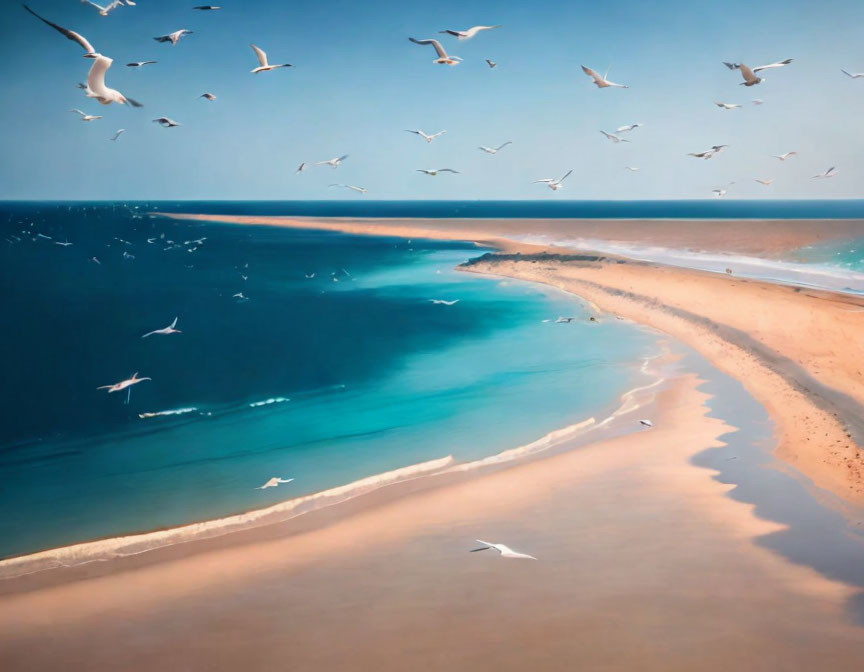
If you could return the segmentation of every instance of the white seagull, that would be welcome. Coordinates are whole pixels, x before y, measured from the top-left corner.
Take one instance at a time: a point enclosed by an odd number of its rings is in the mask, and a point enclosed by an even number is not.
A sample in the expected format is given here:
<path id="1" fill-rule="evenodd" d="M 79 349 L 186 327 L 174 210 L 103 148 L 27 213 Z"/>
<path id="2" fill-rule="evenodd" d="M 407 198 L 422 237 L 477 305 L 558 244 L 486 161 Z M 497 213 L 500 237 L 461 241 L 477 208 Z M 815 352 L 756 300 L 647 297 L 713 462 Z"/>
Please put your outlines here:
<path id="1" fill-rule="evenodd" d="M 201 6 L 196 6 L 191 9 L 195 10 L 208 11 L 213 11 L 222 9 L 221 6 L 205 5 Z"/>
<path id="2" fill-rule="evenodd" d="M 108 105 L 112 103 L 123 104 L 128 103 L 134 107 L 142 107 L 141 103 L 125 96 L 118 91 L 107 87 L 105 81 L 106 72 L 111 66 L 113 60 L 107 57 L 101 55 L 97 55 L 88 73 L 86 85 L 84 86 L 85 94 L 88 98 L 92 98 L 104 105 Z"/>
<path id="3" fill-rule="evenodd" d="M 454 305 L 460 301 L 460 299 L 452 300 L 430 299 L 429 302 L 436 305 L 443 305 L 450 306 Z"/>
<path id="4" fill-rule="evenodd" d="M 485 26 L 481 25 L 479 26 L 475 26 L 463 31 L 455 30 L 443 30 L 438 32 L 442 34 L 448 34 L 456 37 L 460 40 L 465 40 L 473 37 L 481 31 L 496 29 L 502 27 L 500 25 Z"/>
<path id="5" fill-rule="evenodd" d="M 772 155 L 773 158 L 776 158 L 780 160 L 780 161 L 784 161 L 789 158 L 793 156 L 797 156 L 797 152 L 793 151 L 792 151 L 779 155 Z"/>
<path id="6" fill-rule="evenodd" d="M 485 59 L 485 61 L 489 67 L 491 69 L 495 69 L 493 68 L 497 67 L 497 63 L 489 59 Z"/>
<path id="7" fill-rule="evenodd" d="M 562 184 L 565 179 L 573 172 L 571 168 L 565 175 L 560 178 L 556 179 L 550 178 L 546 178 L 534 181 L 533 183 L 546 183 L 551 190 L 556 191 L 562 188 Z"/>
<path id="8" fill-rule="evenodd" d="M 712 192 L 717 198 L 721 198 L 726 196 L 727 192 L 727 188 L 716 188 L 712 190 Z"/>
<path id="9" fill-rule="evenodd" d="M 215 100 L 216 100 L 216 96 L 213 94 L 209 92 L 205 92 L 198 97 L 200 98 L 204 98 L 209 101 L 211 102 Z"/>
<path id="10" fill-rule="evenodd" d="M 334 158 L 328 160 L 316 162 L 315 165 L 328 165 L 335 169 L 340 165 L 342 161 L 349 157 L 347 154 L 340 157 Z"/>
<path id="11" fill-rule="evenodd" d="M 177 122 L 167 117 L 161 117 L 152 120 L 153 122 L 161 125 L 162 127 L 167 128 L 179 126 L 182 125 Z"/>
<path id="12" fill-rule="evenodd" d="M 842 72 L 849 77 L 855 79 L 860 78 L 864 78 L 864 72 L 860 73 L 851 73 L 843 69 L 841 69 L 841 73 Z"/>
<path id="13" fill-rule="evenodd" d="M 487 542 L 482 540 L 477 539 L 478 544 L 479 543 L 484 545 L 480 548 L 472 549 L 471 553 L 481 551 L 492 549 L 498 551 L 498 552 L 502 558 L 515 559 L 528 559 L 537 560 L 537 558 L 533 556 L 517 552 L 513 550 L 509 547 L 503 544 Z"/>
<path id="14" fill-rule="evenodd" d="M 631 172 L 637 172 L 641 169 L 637 167 L 625 166 L 625 169 Z"/>
<path id="15" fill-rule="evenodd" d="M 692 153 L 688 153 L 688 155 L 697 158 L 701 158 L 707 160 L 720 153 L 726 149 L 729 145 L 717 145 L 708 150 L 702 152 Z"/>
<path id="16" fill-rule="evenodd" d="M 427 143 L 431 143 L 435 138 L 447 133 L 447 130 L 442 130 L 436 133 L 432 134 L 427 134 L 421 130 L 416 130 L 404 129 L 408 132 L 419 136 L 423 138 Z"/>
<path id="17" fill-rule="evenodd" d="M 121 128 L 116 131 L 114 136 L 109 140 L 114 141 L 115 141 L 124 133 L 126 129 Z"/>
<path id="18" fill-rule="evenodd" d="M 285 67 L 294 67 L 289 63 L 269 65 L 266 53 L 261 49 L 255 45 L 250 43 L 250 46 L 255 53 L 259 62 L 259 67 L 254 68 L 251 73 L 256 74 L 260 72 L 268 71 Z"/>
<path id="19" fill-rule="evenodd" d="M 774 182 L 773 178 L 768 178 L 764 179 L 755 179 L 756 182 L 761 184 L 764 186 L 769 186 Z"/>
<path id="20" fill-rule="evenodd" d="M 78 109 L 72 109 L 68 111 L 79 114 L 81 116 L 81 120 L 85 122 L 89 122 L 95 120 L 103 118 L 102 116 L 94 115 L 89 115 Z"/>
<path id="21" fill-rule="evenodd" d="M 623 142 L 629 143 L 629 140 L 623 139 L 616 135 L 601 130 L 600 132 L 609 140 L 616 144 Z"/>
<path id="22" fill-rule="evenodd" d="M 726 110 L 730 110 L 742 107 L 740 104 L 733 104 L 715 101 L 714 104 L 717 106 Z"/>
<path id="23" fill-rule="evenodd" d="M 835 167 L 831 167 L 824 172 L 817 175 L 814 175 L 812 179 L 819 179 L 830 178 L 836 176 Z"/>
<path id="24" fill-rule="evenodd" d="M 640 419 L 639 422 L 643 425 L 649 427 L 653 427 L 654 423 L 649 419 Z"/>
<path id="25" fill-rule="evenodd" d="M 447 168 L 441 168 L 439 169 L 417 169 L 416 172 L 420 172 L 430 176 L 436 176 L 440 173 L 447 172 L 455 174 L 460 174 L 459 172 L 453 169 Z"/>
<path id="26" fill-rule="evenodd" d="M 612 82 L 607 79 L 608 71 L 602 76 L 592 69 L 582 65 L 581 67 L 584 73 L 593 79 L 594 84 L 599 88 L 615 87 L 616 88 L 629 88 L 628 86 Z"/>
<path id="27" fill-rule="evenodd" d="M 149 61 L 134 62 L 126 63 L 127 67 L 131 67 L 138 68 L 151 64 L 155 64 L 158 62 L 153 60 L 147 60 Z"/>
<path id="28" fill-rule="evenodd" d="M 107 17 L 110 11 L 118 7 L 123 6 L 123 2 L 120 0 L 113 0 L 110 4 L 103 7 L 95 3 L 90 0 L 81 0 L 82 4 L 86 4 L 91 6 L 98 10 L 99 16 Z"/>
<path id="29" fill-rule="evenodd" d="M 439 57 L 432 62 L 439 64 L 444 64 L 452 66 L 458 65 L 461 60 L 459 57 L 448 55 L 443 47 L 438 40 L 432 39 L 425 39 L 419 40 L 409 36 L 409 40 L 414 43 L 420 45 L 432 45 Z"/>
<path id="30" fill-rule="evenodd" d="M 126 389 L 127 391 L 127 399 L 125 403 L 128 404 L 131 393 L 131 387 L 141 382 L 153 380 L 151 378 L 147 377 L 138 378 L 138 374 L 136 371 L 131 378 L 121 381 L 112 385 L 107 385 L 98 387 L 97 390 L 107 389 L 109 394 Z"/>
<path id="31" fill-rule="evenodd" d="M 294 478 L 285 479 L 278 477 L 274 477 L 269 479 L 266 483 L 260 486 L 255 489 L 265 489 L 269 488 L 276 487 L 281 484 L 289 483 L 295 480 Z"/>
<path id="32" fill-rule="evenodd" d="M 479 146 L 478 149 L 492 155 L 496 154 L 502 149 L 508 145 L 512 144 L 512 141 L 508 141 L 495 148 L 484 146 Z"/>
<path id="33" fill-rule="evenodd" d="M 156 41 L 161 43 L 170 42 L 174 47 L 182 37 L 189 34 L 193 34 L 193 31 L 186 29 L 181 29 L 171 33 L 153 38 Z"/>
<path id="34" fill-rule="evenodd" d="M 98 55 L 93 47 L 88 40 L 78 33 L 64 28 L 42 17 L 27 6 L 23 5 L 27 11 L 46 24 L 59 32 L 70 40 L 75 42 L 81 46 L 85 52 L 84 57 L 89 58 L 94 58 Z"/>
<path id="35" fill-rule="evenodd" d="M 623 133 L 632 131 L 644 125 L 641 123 L 636 123 L 627 125 L 616 128 L 616 133 Z"/>
<path id="36" fill-rule="evenodd" d="M 764 101 L 760 99 L 754 99 L 751 101 L 753 105 L 759 106 L 764 104 Z"/>
<path id="37" fill-rule="evenodd" d="M 367 190 L 364 188 L 352 185 L 346 184 L 339 184 L 335 183 L 328 186 L 331 187 L 337 187 L 349 189 L 357 192 L 363 194 L 367 193 Z"/>
<path id="38" fill-rule="evenodd" d="M 152 335 L 160 334 L 163 335 L 168 335 L 176 333 L 182 333 L 182 331 L 175 329 L 178 319 L 176 316 L 172 323 L 168 326 L 164 328 L 155 330 L 144 334 L 141 338 L 146 338 Z"/>

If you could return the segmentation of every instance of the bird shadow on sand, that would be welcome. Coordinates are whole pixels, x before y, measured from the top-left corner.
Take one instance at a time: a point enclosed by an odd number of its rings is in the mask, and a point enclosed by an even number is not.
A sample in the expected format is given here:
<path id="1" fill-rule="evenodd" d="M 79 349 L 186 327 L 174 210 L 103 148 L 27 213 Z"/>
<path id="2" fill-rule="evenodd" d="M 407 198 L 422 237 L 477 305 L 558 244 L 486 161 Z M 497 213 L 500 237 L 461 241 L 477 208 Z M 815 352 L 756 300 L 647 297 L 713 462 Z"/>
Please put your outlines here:
<path id="1" fill-rule="evenodd" d="M 699 389 L 713 396 L 706 402 L 710 410 L 707 416 L 721 419 L 738 428 L 721 436 L 724 445 L 702 451 L 691 460 L 692 464 L 720 472 L 712 477 L 720 483 L 736 486 L 726 494 L 734 500 L 754 506 L 754 513 L 758 518 L 784 525 L 785 529 L 757 537 L 755 543 L 776 553 L 796 564 L 810 567 L 826 577 L 853 586 L 856 590 L 845 606 L 849 616 L 857 625 L 864 626 L 864 511 L 840 502 L 836 496 L 818 489 L 790 467 L 782 465 L 770 454 L 774 446 L 773 425 L 763 408 L 737 381 L 714 369 L 708 369 L 703 360 L 696 362 L 688 361 L 704 380 Z"/>

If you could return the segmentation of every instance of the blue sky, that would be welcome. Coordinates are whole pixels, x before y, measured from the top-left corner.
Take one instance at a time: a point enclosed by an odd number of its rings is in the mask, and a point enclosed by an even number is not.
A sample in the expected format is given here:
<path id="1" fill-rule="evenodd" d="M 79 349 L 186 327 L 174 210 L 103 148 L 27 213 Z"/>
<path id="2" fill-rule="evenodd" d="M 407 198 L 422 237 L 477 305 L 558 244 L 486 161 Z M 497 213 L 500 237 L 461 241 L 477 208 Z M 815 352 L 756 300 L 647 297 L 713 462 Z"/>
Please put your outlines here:
<path id="1" fill-rule="evenodd" d="M 31 7 L 48 19 L 79 32 L 114 61 L 106 82 L 145 104 L 144 109 L 98 105 L 75 88 L 91 64 L 74 45 L 11 2 L 2 4 L 0 55 L 5 66 L 2 99 L 0 198 L 113 199 L 349 199 L 359 195 L 326 186 L 334 181 L 364 186 L 374 199 L 625 199 L 710 197 L 710 189 L 732 182 L 729 197 L 828 198 L 864 197 L 864 168 L 859 126 L 864 93 L 864 79 L 850 80 L 839 70 L 864 71 L 860 28 L 864 23 L 864 2 L 849 0 L 690 1 L 522 2 L 443 0 L 439 2 L 220 0 L 221 12 L 192 11 L 198 0 L 140 0 L 105 17 L 75 0 L 30 0 Z M 721 61 L 761 64 L 794 57 L 792 66 L 765 72 L 766 82 L 748 89 Z M 433 64 L 433 49 L 410 44 L 408 37 L 439 37 L 448 49 L 465 60 L 457 68 Z M 249 42 L 265 48 L 273 62 L 291 62 L 297 67 L 252 76 L 256 63 Z M 611 65 L 610 78 L 632 88 L 597 90 L 579 68 L 582 63 L 601 71 Z M 503 27 L 461 43 L 437 30 L 501 23 Z M 646 124 L 628 136 L 632 144 L 613 145 L 598 132 L 634 122 Z M 339 170 L 320 167 L 295 176 L 297 164 L 350 154 Z M 563 191 L 554 193 L 531 180 L 557 176 L 574 169 Z M 717 144 L 730 144 L 730 150 L 707 162 L 684 156 Z M 151 38 L 180 28 L 196 31 L 173 47 Z M 449 131 L 430 145 L 402 130 Z M 452 167 L 463 174 L 426 177 L 414 169 Z M 493 157 L 478 151 L 477 145 L 497 145 L 507 140 L 515 143 Z M 76 107 L 105 118 L 85 124 L 67 110 Z M 165 130 L 150 121 L 164 114 L 184 126 Z M 834 164 L 840 173 L 830 181 L 809 179 Z M 801 155 L 782 164 L 769 156 L 793 150 Z M 745 105 L 728 112 L 713 106 L 714 100 Z M 160 63 L 135 70 L 124 63 L 150 59 Z M 219 96 L 213 104 L 197 97 L 206 90 Z M 108 140 L 118 127 L 128 130 L 115 144 Z M 754 182 L 755 178 L 775 178 L 769 189 Z M 500 63 L 490 71 L 484 58 Z"/>

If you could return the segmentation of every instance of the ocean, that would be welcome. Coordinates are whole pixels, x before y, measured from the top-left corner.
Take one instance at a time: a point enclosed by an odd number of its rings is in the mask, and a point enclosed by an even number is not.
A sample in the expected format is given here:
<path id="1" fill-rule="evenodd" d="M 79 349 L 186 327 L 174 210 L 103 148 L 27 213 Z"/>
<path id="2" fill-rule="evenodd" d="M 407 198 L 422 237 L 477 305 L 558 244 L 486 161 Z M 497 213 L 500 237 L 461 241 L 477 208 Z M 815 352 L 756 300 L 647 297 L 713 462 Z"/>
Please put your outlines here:
<path id="1" fill-rule="evenodd" d="M 274 228 L 174 221 L 147 217 L 145 211 L 170 209 L 173 204 L 0 203 L 4 298 L 2 422 L 0 429 L 0 557 L 229 516 L 450 455 L 457 461 L 478 459 L 535 441 L 554 430 L 614 412 L 624 392 L 647 381 L 641 364 L 660 350 L 655 335 L 626 322 L 610 319 L 590 322 L 590 308 L 556 290 L 454 271 L 454 266 L 485 251 L 469 244 L 367 237 Z M 137 374 L 148 379 L 120 393 L 97 389 Z M 141 336 L 170 324 L 177 316 L 180 334 Z M 276 488 L 256 489 L 273 476 L 295 479 Z M 188 211 L 224 211 L 220 203 L 187 205 Z M 575 317 L 570 324 L 555 323 L 558 316 Z M 247 204 L 243 212 L 257 211 L 261 204 Z"/>

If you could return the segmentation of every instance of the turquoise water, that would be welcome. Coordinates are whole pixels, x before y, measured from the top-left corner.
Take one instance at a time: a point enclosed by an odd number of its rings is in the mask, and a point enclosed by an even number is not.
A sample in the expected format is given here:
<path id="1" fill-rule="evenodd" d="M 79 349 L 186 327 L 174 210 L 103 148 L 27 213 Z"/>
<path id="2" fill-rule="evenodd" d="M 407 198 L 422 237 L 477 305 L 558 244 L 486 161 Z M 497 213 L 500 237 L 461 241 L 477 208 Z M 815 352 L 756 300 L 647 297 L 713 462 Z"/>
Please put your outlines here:
<path id="1" fill-rule="evenodd" d="M 827 244 L 810 246 L 797 250 L 790 256 L 794 259 L 807 263 L 826 265 L 860 273 L 864 273 L 864 237 L 840 242 L 833 241 Z"/>
<path id="2" fill-rule="evenodd" d="M 119 205 L 14 205 L 0 211 L 3 232 L 14 241 L 3 248 L 4 312 L 16 329 L 4 331 L 4 421 L 0 435 L 0 557 L 230 515 L 450 454 L 463 461 L 513 448 L 591 416 L 603 418 L 618 406 L 620 394 L 646 380 L 639 370 L 642 360 L 658 351 L 654 336 L 622 321 L 590 322 L 585 306 L 551 289 L 453 271 L 455 265 L 484 251 L 469 245 L 149 219 Z M 124 396 L 95 389 L 137 372 L 153 379 L 134 387 L 127 406 Z M 168 325 L 176 315 L 182 334 L 141 338 L 142 333 Z M 277 488 L 255 489 L 273 476 L 296 479 Z M 571 324 L 554 324 L 559 314 L 580 318 Z M 195 409 L 177 415 L 139 416 L 178 409 Z M 433 304 L 429 299 L 459 300 L 452 306 Z"/>

